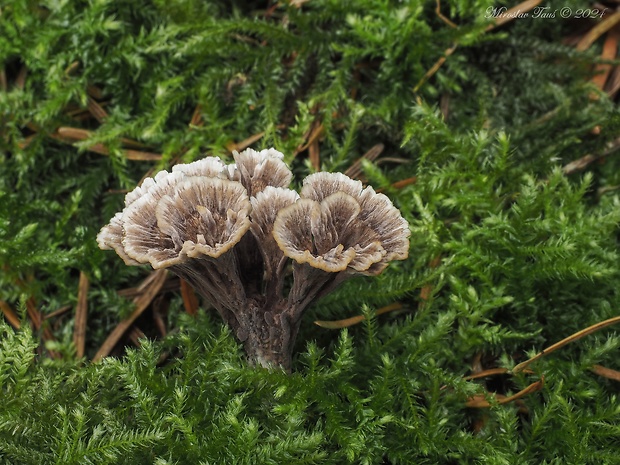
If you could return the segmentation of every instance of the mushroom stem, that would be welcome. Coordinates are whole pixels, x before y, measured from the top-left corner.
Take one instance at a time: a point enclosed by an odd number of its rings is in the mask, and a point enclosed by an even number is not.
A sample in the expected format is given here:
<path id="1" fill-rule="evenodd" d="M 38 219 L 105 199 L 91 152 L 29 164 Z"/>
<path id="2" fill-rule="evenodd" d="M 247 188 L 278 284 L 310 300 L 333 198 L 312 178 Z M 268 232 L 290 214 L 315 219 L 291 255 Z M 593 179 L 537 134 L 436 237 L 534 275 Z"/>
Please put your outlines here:
<path id="1" fill-rule="evenodd" d="M 233 312 L 224 305 L 221 298 L 220 286 L 217 281 L 213 279 L 210 272 L 204 270 L 208 268 L 205 263 L 200 264 L 196 259 L 194 267 L 178 265 L 172 267 L 169 269 L 192 286 L 196 292 L 204 297 L 213 306 L 228 325 L 236 332 L 238 325 L 237 320 Z"/>
<path id="2" fill-rule="evenodd" d="M 350 276 L 345 272 L 327 272 L 313 267 L 305 263 L 301 264 L 293 263 L 293 272 L 294 282 L 288 297 L 288 305 L 295 308 L 297 313 L 303 312 L 310 304 L 336 289 L 341 283 Z"/>
<path id="3" fill-rule="evenodd" d="M 243 313 L 246 318 L 240 323 L 245 331 L 246 338 L 244 342 L 244 347 L 250 364 L 270 368 L 279 367 L 290 373 L 292 368 L 292 355 L 294 343 L 298 332 L 301 320 L 301 314 L 295 308 L 289 307 L 283 298 L 267 306 L 254 300 L 249 301 L 249 305 Z"/>

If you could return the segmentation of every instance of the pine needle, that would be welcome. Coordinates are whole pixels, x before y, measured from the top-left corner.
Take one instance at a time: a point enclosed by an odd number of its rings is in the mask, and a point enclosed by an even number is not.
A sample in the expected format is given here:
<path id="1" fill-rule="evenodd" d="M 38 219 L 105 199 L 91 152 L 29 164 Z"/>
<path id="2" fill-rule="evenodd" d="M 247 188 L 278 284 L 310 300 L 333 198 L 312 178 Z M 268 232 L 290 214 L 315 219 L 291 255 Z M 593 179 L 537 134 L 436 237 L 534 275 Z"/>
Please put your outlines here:
<path id="1" fill-rule="evenodd" d="M 142 314 L 162 288 L 166 280 L 167 275 L 167 271 L 165 269 L 155 271 L 148 276 L 143 282 L 140 287 L 144 292 L 134 300 L 136 308 L 131 315 L 120 323 L 116 327 L 104 342 L 94 357 L 93 362 L 99 361 L 110 353 L 116 344 L 122 336 L 138 317 Z"/>
<path id="2" fill-rule="evenodd" d="M 0 309 L 9 323 L 16 329 L 19 329 L 21 326 L 20 319 L 7 302 L 0 300 Z"/>
<path id="3" fill-rule="evenodd" d="M 495 397 L 496 403 L 501 405 L 509 403 L 519 399 L 533 392 L 541 390 L 544 385 L 544 378 L 541 379 L 527 386 L 527 387 L 511 396 L 507 397 L 499 394 L 493 394 L 489 393 L 488 395 Z M 492 406 L 493 404 L 486 399 L 486 395 L 477 395 L 472 397 L 464 404 L 468 407 L 473 408 L 487 408 Z"/>
<path id="4" fill-rule="evenodd" d="M 185 280 L 181 279 L 180 281 L 181 293 L 184 306 L 185 310 L 188 314 L 193 316 L 197 314 L 199 305 L 197 296 L 194 290 Z"/>
<path id="5" fill-rule="evenodd" d="M 365 316 L 361 315 L 356 316 L 352 317 L 346 319 L 333 321 L 326 321 L 318 320 L 313 322 L 318 326 L 328 329 L 340 329 L 352 326 L 357 324 L 365 320 Z M 395 303 L 381 308 L 376 311 L 375 315 L 380 315 L 392 311 L 402 309 L 403 305 L 399 303 Z"/>
<path id="6" fill-rule="evenodd" d="M 578 43 L 576 47 L 577 51 L 585 51 L 600 37 L 619 23 L 620 23 L 620 12 L 616 12 L 603 20 L 590 30 Z"/>
<path id="7" fill-rule="evenodd" d="M 620 322 L 620 316 L 618 316 L 595 324 L 589 327 L 577 332 L 566 338 L 550 346 L 531 358 L 519 364 L 512 369 L 512 373 L 518 373 L 535 361 L 561 348 L 570 343 L 578 340 L 586 336 L 606 327 Z"/>
<path id="8" fill-rule="evenodd" d="M 84 356 L 85 352 L 86 328 L 87 324 L 88 302 L 89 279 L 85 273 L 81 270 L 80 275 L 78 289 L 78 301 L 76 307 L 73 339 L 76 350 L 76 356 L 81 359 Z"/>
<path id="9" fill-rule="evenodd" d="M 615 370 L 604 367 L 600 365 L 594 365 L 591 367 L 591 371 L 600 376 L 613 380 L 620 382 L 620 371 Z"/>

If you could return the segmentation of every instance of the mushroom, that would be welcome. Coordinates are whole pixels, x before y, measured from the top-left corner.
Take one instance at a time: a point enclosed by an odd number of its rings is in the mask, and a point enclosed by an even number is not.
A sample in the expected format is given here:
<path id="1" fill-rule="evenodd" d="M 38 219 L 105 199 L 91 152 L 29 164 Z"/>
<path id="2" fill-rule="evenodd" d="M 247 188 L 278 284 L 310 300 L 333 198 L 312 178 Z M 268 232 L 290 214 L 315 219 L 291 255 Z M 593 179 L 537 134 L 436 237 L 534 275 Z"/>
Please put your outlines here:
<path id="1" fill-rule="evenodd" d="M 281 210 L 274 224 L 274 237 L 285 255 L 295 260 L 294 269 L 295 280 L 289 297 L 290 305 L 298 307 L 301 312 L 308 303 L 332 291 L 345 280 L 356 274 L 377 275 L 386 267 L 388 262 L 395 259 L 404 260 L 408 255 L 410 230 L 408 224 L 386 196 L 375 192 L 372 187 L 363 188 L 361 182 L 355 181 L 340 173 L 321 172 L 308 176 L 304 181 L 300 199 L 294 204 Z"/>
<path id="2" fill-rule="evenodd" d="M 250 196 L 255 196 L 262 191 L 268 186 L 281 187 L 288 187 L 292 179 L 292 173 L 283 160 L 283 154 L 272 148 L 258 152 L 251 149 L 247 149 L 240 153 L 233 151 L 233 156 L 236 164 L 229 165 L 229 175 L 231 179 L 238 181 L 246 188 Z"/>
<path id="3" fill-rule="evenodd" d="M 290 371 L 293 346 L 304 310 L 314 301 L 332 291 L 345 280 L 357 274 L 377 275 L 386 267 L 389 261 L 407 259 L 410 233 L 407 223 L 388 198 L 340 173 L 317 173 L 306 177 L 300 194 L 287 188 L 293 177 L 280 152 L 273 149 L 258 151 L 248 149 L 241 153 L 233 152 L 235 164 L 225 165 L 219 158 L 208 157 L 189 164 L 173 166 L 171 173 L 163 170 L 126 195 L 124 210 L 116 214 L 96 238 L 101 249 L 114 249 L 127 265 L 149 264 L 154 268 L 167 268 L 187 281 L 215 307 L 243 344 L 251 363 L 267 366 L 279 366 Z M 293 261 L 292 284 L 286 294 L 287 262 Z"/>
<path id="4" fill-rule="evenodd" d="M 295 191 L 280 187 L 269 186 L 250 199 L 252 207 L 250 228 L 261 254 L 264 266 L 264 281 L 266 285 L 265 294 L 270 298 L 280 293 L 284 284 L 284 270 L 286 263 L 286 257 L 278 245 L 273 235 L 274 223 L 279 212 L 284 208 L 295 203 L 299 198 L 299 194 Z"/>
<path id="5" fill-rule="evenodd" d="M 399 211 L 384 194 L 376 193 L 371 186 L 363 188 L 362 183 L 351 179 L 341 173 L 333 173 L 321 172 L 310 175 L 304 181 L 300 197 L 320 201 L 337 192 L 345 192 L 354 198 L 360 206 L 359 221 L 372 232 L 373 240 L 379 240 L 387 253 L 378 263 L 385 264 L 393 260 L 405 260 L 408 256 L 410 230 L 408 224 Z M 378 273 L 374 270 L 368 273 L 373 275 L 377 274 L 385 268 L 384 265 Z"/>

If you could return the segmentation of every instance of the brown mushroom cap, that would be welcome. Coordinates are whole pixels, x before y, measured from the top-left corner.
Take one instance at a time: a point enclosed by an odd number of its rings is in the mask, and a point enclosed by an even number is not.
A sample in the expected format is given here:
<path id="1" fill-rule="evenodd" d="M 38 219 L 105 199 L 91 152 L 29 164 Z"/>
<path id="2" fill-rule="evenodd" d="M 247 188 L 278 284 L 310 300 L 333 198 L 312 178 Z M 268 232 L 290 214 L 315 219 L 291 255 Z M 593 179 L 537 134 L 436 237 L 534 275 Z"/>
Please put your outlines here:
<path id="1" fill-rule="evenodd" d="M 358 228 L 364 229 L 364 233 L 359 235 L 360 241 L 357 249 L 360 253 L 360 261 L 354 261 L 351 267 L 356 271 L 374 275 L 380 273 L 390 260 L 402 260 L 408 257 L 410 229 L 407 222 L 402 216 L 400 212 L 385 195 L 375 192 L 371 186 L 363 188 L 362 183 L 351 179 L 341 173 L 333 173 L 321 172 L 310 175 L 304 181 L 300 196 L 320 202 L 337 192 L 342 192 L 348 194 L 356 200 L 360 207 Z M 369 264 L 369 263 L 382 254 L 381 260 Z"/>
<path id="2" fill-rule="evenodd" d="M 233 151 L 233 156 L 236 163 L 228 166 L 228 174 L 231 179 L 240 182 L 247 189 L 249 197 L 255 196 L 262 191 L 268 186 L 281 187 L 288 187 L 292 179 L 292 173 L 283 160 L 283 154 L 273 149 L 269 149 L 258 152 L 251 149 L 247 149 L 240 153 Z"/>
<path id="3" fill-rule="evenodd" d="M 276 242 L 273 235 L 274 223 L 279 211 L 295 203 L 299 197 L 298 192 L 280 187 L 267 186 L 265 189 L 250 199 L 252 207 L 250 228 L 254 239 L 254 247 L 261 254 L 263 267 L 257 274 L 263 281 L 265 285 L 265 293 L 269 295 L 280 293 L 284 284 L 284 278 L 286 266 L 286 257 Z M 246 250 L 245 256 L 251 258 L 251 252 Z"/>
<path id="4" fill-rule="evenodd" d="M 125 197 L 125 209 L 114 216 L 108 225 L 102 228 L 97 237 L 98 244 L 103 249 L 113 248 L 127 265 L 135 265 L 149 263 L 148 251 L 153 242 L 163 243 L 167 240 L 154 229 L 155 219 L 144 214 L 167 192 L 172 189 L 185 176 L 181 173 L 176 174 L 161 170 L 154 178 L 146 178 L 141 186 L 137 187 Z M 170 259 L 170 254 L 166 252 L 163 256 L 159 256 L 158 260 Z M 126 241 L 129 234 L 129 251 L 126 246 Z"/>
<path id="5" fill-rule="evenodd" d="M 299 199 L 293 204 L 280 210 L 275 220 L 273 230 L 273 236 L 281 250 L 289 257 L 294 259 L 300 263 L 306 262 L 311 255 L 314 249 L 311 228 L 311 218 L 319 209 L 318 203 L 308 199 Z"/>
<path id="6" fill-rule="evenodd" d="M 157 174 L 155 178 L 155 184 L 150 187 L 146 193 L 132 202 L 124 209 L 121 219 L 123 233 L 122 246 L 126 254 L 139 263 L 150 263 L 155 268 L 163 268 L 184 261 L 185 256 L 179 256 L 180 248 L 176 247 L 171 237 L 164 233 L 158 228 L 155 213 L 156 206 L 163 197 L 173 193 L 176 188 L 185 178 L 184 173 L 170 173 L 163 171 Z"/>
<path id="7" fill-rule="evenodd" d="M 303 181 L 303 185 L 300 194 L 302 198 L 308 198 L 319 202 L 331 195 L 337 192 L 343 192 L 353 197 L 358 201 L 363 190 L 364 190 L 361 181 L 352 179 L 341 173 L 319 172 L 307 176 Z"/>
<path id="8" fill-rule="evenodd" d="M 279 211 L 284 208 L 295 203 L 299 198 L 299 194 L 292 190 L 280 187 L 267 186 L 266 188 L 250 199 L 252 207 L 251 217 L 252 221 L 251 230 L 257 240 L 261 241 L 265 240 L 269 240 L 273 241 L 272 231 L 276 217 Z"/>
<path id="9" fill-rule="evenodd" d="M 202 255 L 218 257 L 234 246 L 250 227 L 248 214 L 251 207 L 246 190 L 240 183 L 212 176 L 222 176 L 226 166 L 217 158 L 210 157 L 187 165 L 177 165 L 171 173 L 162 170 L 153 178 L 147 178 L 140 187 L 133 190 L 126 198 L 126 208 L 115 216 L 99 233 L 98 242 L 101 248 L 112 248 L 130 265 L 149 263 L 156 269 L 181 264 L 190 258 Z"/>
<path id="10" fill-rule="evenodd" d="M 384 261 L 399 260 L 407 259 L 409 251 L 409 238 L 411 233 L 408 222 L 403 218 L 399 210 L 394 206 L 389 198 L 383 194 L 375 192 L 371 186 L 367 186 L 362 193 L 360 202 L 361 206 L 360 220 L 363 222 L 379 236 L 382 245 L 387 252 Z"/>
<path id="11" fill-rule="evenodd" d="M 125 201 L 125 207 L 129 206 L 132 203 L 139 198 L 147 193 L 155 184 L 155 179 L 148 177 L 150 178 L 145 178 L 141 185 L 136 187 L 130 193 L 126 194 Z"/>
<path id="12" fill-rule="evenodd" d="M 359 203 L 351 196 L 343 192 L 335 192 L 319 202 L 309 199 L 300 199 L 293 205 L 282 210 L 276 220 L 274 227 L 274 238 L 286 255 L 300 263 L 305 263 L 325 271 L 341 271 L 348 268 L 350 272 L 356 272 L 366 274 L 379 274 L 387 265 L 387 251 L 380 235 L 360 219 L 362 211 Z"/>
<path id="13" fill-rule="evenodd" d="M 175 165 L 172 169 L 172 174 L 162 170 L 152 178 L 145 178 L 143 182 L 125 196 L 125 210 L 116 214 L 111 220 L 109 224 L 103 227 L 97 237 L 97 241 L 100 248 L 105 250 L 114 249 L 127 265 L 138 265 L 145 262 L 136 261 L 126 253 L 122 242 L 124 234 L 123 229 L 123 218 L 128 207 L 139 199 L 144 197 L 153 189 L 152 194 L 156 197 L 155 202 L 167 192 L 170 185 L 175 185 L 178 181 L 187 176 L 196 176 L 223 177 L 227 166 L 217 157 L 206 157 L 206 158 L 187 164 Z"/>
<path id="14" fill-rule="evenodd" d="M 196 257 L 203 255 L 216 258 L 232 248 L 250 228 L 249 212 L 250 203 L 245 189 L 240 183 L 217 178 L 201 177 L 188 177 L 185 181 L 178 185 L 173 194 L 164 196 L 156 206 L 155 213 L 158 228 L 172 239 L 176 249 L 182 249 L 181 255 Z"/>
<path id="15" fill-rule="evenodd" d="M 299 263 L 307 263 L 311 266 L 329 272 L 336 272 L 345 270 L 356 254 L 355 250 L 347 245 L 351 236 L 349 228 L 359 214 L 359 204 L 349 195 L 339 192 L 327 198 L 322 203 L 309 199 L 300 199 L 294 204 L 281 210 L 277 216 L 274 226 L 273 234 L 277 243 L 286 255 Z"/>

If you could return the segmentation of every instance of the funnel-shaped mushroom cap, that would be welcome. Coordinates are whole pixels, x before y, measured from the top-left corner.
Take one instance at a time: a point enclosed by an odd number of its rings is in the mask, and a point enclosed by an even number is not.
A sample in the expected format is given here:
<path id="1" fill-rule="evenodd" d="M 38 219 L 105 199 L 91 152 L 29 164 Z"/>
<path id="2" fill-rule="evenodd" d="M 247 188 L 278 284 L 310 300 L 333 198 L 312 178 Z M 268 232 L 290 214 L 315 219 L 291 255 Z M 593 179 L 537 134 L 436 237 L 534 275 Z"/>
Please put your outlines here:
<path id="1" fill-rule="evenodd" d="M 203 255 L 218 257 L 235 245 L 250 227 L 248 214 L 251 207 L 245 188 L 239 183 L 214 176 L 223 176 L 225 165 L 217 158 L 209 157 L 187 165 L 177 165 L 171 174 L 162 170 L 153 178 L 146 178 L 142 185 L 128 194 L 126 198 L 126 208 L 115 216 L 100 232 L 97 239 L 101 248 L 107 249 L 112 248 L 130 265 L 149 263 L 156 269 L 180 264 L 192 257 Z"/>
<path id="2" fill-rule="evenodd" d="M 343 192 L 353 197 L 358 201 L 364 189 L 361 181 L 352 179 L 341 173 L 319 172 L 307 176 L 303 181 L 302 189 L 300 193 L 301 197 L 311 199 L 320 202 L 325 198 L 337 192 Z"/>
<path id="3" fill-rule="evenodd" d="M 182 249 L 182 254 L 191 257 L 207 256 L 217 258 L 237 244 L 250 227 L 250 221 L 248 215 L 250 208 L 250 202 L 245 189 L 240 183 L 216 178 L 200 177 L 189 177 L 176 188 L 173 194 L 164 196 L 156 206 L 155 213 L 158 228 L 172 239 L 176 250 Z"/>
<path id="4" fill-rule="evenodd" d="M 165 242 L 167 238 L 161 237 L 155 226 L 155 216 L 150 217 L 148 212 L 152 211 L 158 200 L 170 190 L 185 176 L 181 173 L 169 173 L 161 170 L 154 178 L 146 178 L 141 186 L 137 187 L 125 197 L 125 209 L 114 216 L 108 225 L 102 228 L 97 237 L 98 244 L 103 249 L 113 248 L 127 265 L 133 265 L 149 263 L 148 255 L 149 245 L 154 241 Z M 128 251 L 125 246 L 125 241 L 128 234 L 136 239 Z"/>
<path id="5" fill-rule="evenodd" d="M 273 234 L 274 222 L 280 210 L 293 204 L 299 199 L 298 192 L 280 187 L 267 186 L 265 189 L 250 199 L 252 206 L 251 219 L 252 223 L 250 228 L 255 239 L 264 264 L 264 273 L 263 278 L 267 286 L 268 292 L 280 289 L 283 284 L 283 280 L 285 265 L 285 258 L 284 254 L 275 241 Z"/>
<path id="6" fill-rule="evenodd" d="M 252 221 L 251 229 L 258 241 L 268 240 L 273 241 L 272 231 L 276 217 L 279 211 L 284 208 L 295 203 L 299 198 L 299 194 L 292 190 L 279 187 L 267 186 L 263 191 L 259 192 L 256 196 L 251 198 L 252 211 L 251 215 Z"/>
<path id="7" fill-rule="evenodd" d="M 360 200 L 361 209 L 360 220 L 376 233 L 387 253 L 384 261 L 399 260 L 403 260 L 408 257 L 409 249 L 409 238 L 411 233 L 408 222 L 403 218 L 400 212 L 392 203 L 388 197 L 380 193 L 376 193 L 372 187 L 368 186 L 363 190 Z"/>
<path id="8" fill-rule="evenodd" d="M 333 173 L 321 172 L 310 175 L 304 180 L 301 194 L 301 198 L 308 198 L 320 202 L 337 192 L 343 192 L 354 198 L 360 207 L 357 225 L 366 231 L 360 237 L 359 249 L 364 250 L 375 257 L 381 252 L 377 247 L 377 242 L 384 250 L 384 256 L 371 267 L 363 270 L 363 265 L 355 266 L 356 271 L 363 271 L 367 274 L 379 274 L 391 260 L 404 260 L 408 255 L 410 230 L 407 222 L 393 205 L 387 196 L 375 192 L 373 188 L 369 186 L 364 189 L 361 182 L 353 180 L 340 173 Z M 362 262 L 367 263 L 366 257 Z"/>
<path id="9" fill-rule="evenodd" d="M 242 185 L 236 182 L 215 178 L 191 176 L 186 178 L 181 172 L 171 173 L 176 179 L 175 184 L 167 183 L 164 189 L 153 188 L 144 196 L 128 207 L 122 219 L 124 232 L 123 246 L 127 255 L 141 263 L 149 262 L 156 269 L 184 263 L 189 257 L 204 255 L 217 258 L 236 244 L 249 228 L 248 212 L 250 205 L 246 192 Z"/>
<path id="10" fill-rule="evenodd" d="M 276 219 L 273 232 L 275 240 L 286 256 L 290 257 L 300 264 L 306 263 L 313 267 L 329 272 L 344 271 L 355 256 L 355 251 L 351 248 L 346 249 L 341 238 L 346 233 L 346 225 L 355 219 L 359 211 L 359 206 L 351 197 L 351 202 L 340 202 L 336 199 L 330 203 L 321 204 L 309 199 L 300 199 L 294 204 L 281 210 Z"/>
<path id="11" fill-rule="evenodd" d="M 247 149 L 240 153 L 234 151 L 233 156 L 235 160 L 235 164 L 228 166 L 229 178 L 240 182 L 247 190 L 250 197 L 255 196 L 262 191 L 268 186 L 281 187 L 288 187 L 292 179 L 292 173 L 282 159 L 284 155 L 274 149 L 269 149 L 258 152 L 251 149 Z"/>
<path id="12" fill-rule="evenodd" d="M 155 214 L 155 210 L 161 199 L 167 195 L 172 194 L 177 187 L 186 177 L 181 173 L 169 173 L 161 170 L 155 177 L 155 181 L 142 196 L 131 202 L 122 213 L 121 220 L 123 232 L 122 246 L 126 254 L 140 264 L 150 263 L 155 268 L 161 268 L 182 262 L 186 257 L 179 256 L 180 248 L 176 247 L 170 236 L 162 232 L 157 226 L 157 220 Z"/>
<path id="13" fill-rule="evenodd" d="M 360 206 L 353 197 L 343 192 L 336 192 L 320 202 L 309 199 L 301 199 L 291 206 L 280 211 L 274 225 L 274 238 L 285 254 L 299 263 L 307 263 L 311 266 L 330 272 L 343 271 L 348 268 L 355 272 L 365 272 L 374 264 L 383 260 L 387 253 L 381 244 L 379 236 L 358 219 L 361 212 Z"/>

